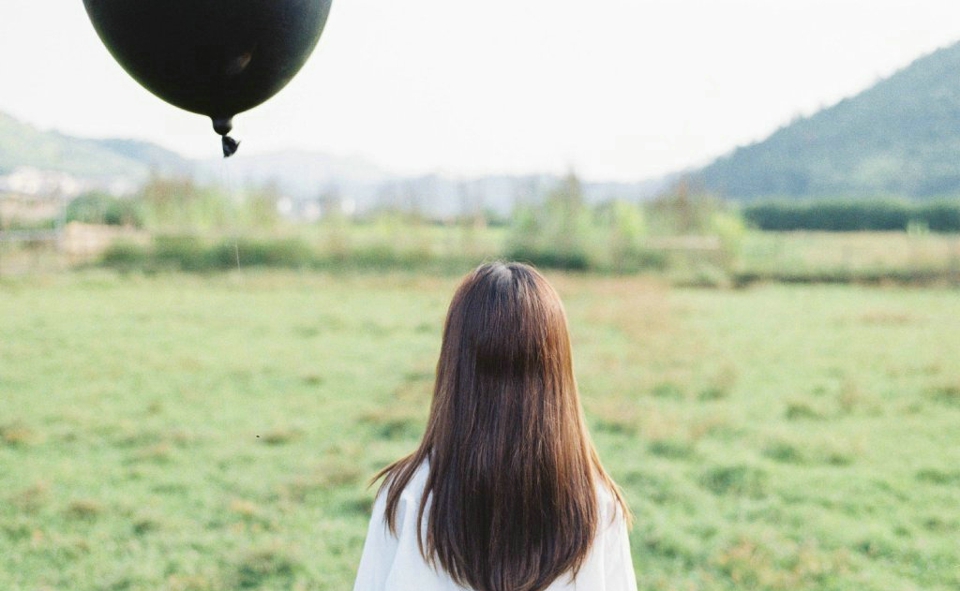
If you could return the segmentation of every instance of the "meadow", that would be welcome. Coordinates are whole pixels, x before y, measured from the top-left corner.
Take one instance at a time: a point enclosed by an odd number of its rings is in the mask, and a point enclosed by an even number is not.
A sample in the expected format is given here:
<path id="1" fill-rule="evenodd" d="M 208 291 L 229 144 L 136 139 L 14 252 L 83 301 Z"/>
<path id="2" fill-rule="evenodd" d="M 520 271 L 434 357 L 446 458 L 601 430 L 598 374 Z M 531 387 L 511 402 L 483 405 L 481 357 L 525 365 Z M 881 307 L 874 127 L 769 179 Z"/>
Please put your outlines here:
<path id="1" fill-rule="evenodd" d="M 241 271 L 207 276 L 176 273 L 150 275 L 89 271 L 0 280 L 0 590 L 221 590 L 243 589 L 350 590 L 375 490 L 367 485 L 376 470 L 415 447 L 426 417 L 443 316 L 457 277 L 398 274 Z M 630 540 L 641 590 L 955 590 L 960 584 L 960 300 L 950 288 L 756 284 L 738 291 L 680 288 L 652 278 L 551 274 L 569 314 L 579 384 L 591 431 L 609 471 L 621 485 L 636 517 Z"/>

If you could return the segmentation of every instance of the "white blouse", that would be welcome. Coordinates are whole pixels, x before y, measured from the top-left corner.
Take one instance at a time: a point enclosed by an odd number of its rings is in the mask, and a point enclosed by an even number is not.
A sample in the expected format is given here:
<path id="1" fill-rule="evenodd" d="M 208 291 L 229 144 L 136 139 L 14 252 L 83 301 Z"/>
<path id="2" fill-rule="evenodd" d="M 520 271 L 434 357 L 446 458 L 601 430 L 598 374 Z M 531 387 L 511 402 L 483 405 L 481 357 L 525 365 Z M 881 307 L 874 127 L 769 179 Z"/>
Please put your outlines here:
<path id="1" fill-rule="evenodd" d="M 386 502 L 385 494 L 377 495 L 353 591 L 471 591 L 454 582 L 445 571 L 434 569 L 421 555 L 417 540 L 417 520 L 420 502 L 428 474 L 427 466 L 421 465 L 401 494 L 397 514 L 397 537 L 393 536 L 388 530 L 384 514 Z M 630 553 L 626 522 L 613 495 L 601 486 L 598 531 L 587 557 L 574 581 L 569 575 L 562 575 L 549 586 L 547 591 L 636 591 L 637 585 Z M 421 524 L 425 532 L 426 522 L 425 518 Z"/>

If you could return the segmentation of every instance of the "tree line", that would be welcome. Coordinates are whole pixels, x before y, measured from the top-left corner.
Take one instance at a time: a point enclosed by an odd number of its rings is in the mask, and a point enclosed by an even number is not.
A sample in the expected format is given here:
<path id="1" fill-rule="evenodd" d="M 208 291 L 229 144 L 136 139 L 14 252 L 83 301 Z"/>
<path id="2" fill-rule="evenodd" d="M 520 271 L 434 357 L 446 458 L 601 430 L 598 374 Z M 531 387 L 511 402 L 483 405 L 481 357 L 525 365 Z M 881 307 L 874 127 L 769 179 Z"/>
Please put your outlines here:
<path id="1" fill-rule="evenodd" d="M 752 227 L 766 231 L 797 231 L 801 230 L 835 232 L 874 231 L 929 231 L 943 233 L 960 232 L 960 200 L 946 200 L 927 202 L 914 202 L 902 200 L 838 200 L 794 201 L 781 200 L 747 204 L 742 210 L 743 219 Z"/>

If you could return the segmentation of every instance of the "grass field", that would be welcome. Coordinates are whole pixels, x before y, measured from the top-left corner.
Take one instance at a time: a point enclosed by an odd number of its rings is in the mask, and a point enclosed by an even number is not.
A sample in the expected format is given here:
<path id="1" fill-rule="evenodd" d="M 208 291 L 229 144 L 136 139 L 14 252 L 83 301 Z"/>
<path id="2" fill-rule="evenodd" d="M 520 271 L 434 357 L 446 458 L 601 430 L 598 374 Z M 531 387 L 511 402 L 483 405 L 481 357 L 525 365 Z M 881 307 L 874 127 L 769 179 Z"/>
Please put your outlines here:
<path id="1" fill-rule="evenodd" d="M 443 314 L 457 279 L 404 276 L 235 273 L 204 278 L 190 275 L 126 276 L 87 272 L 0 282 L 0 590 L 114 590 L 351 589 L 374 491 L 365 486 L 376 469 L 415 447 L 425 418 Z M 608 468 L 623 488 L 636 517 L 631 541 L 641 589 L 925 590 L 944 591 L 960 588 L 960 304 L 956 291 L 845 286 L 760 286 L 738 291 L 672 289 L 649 279 L 551 275 L 569 310 L 579 382 L 592 432 Z"/>
<path id="2" fill-rule="evenodd" d="M 877 278 L 879 282 L 916 284 L 930 281 L 960 285 L 960 238 L 955 234 L 911 234 L 904 232 L 855 232 L 839 233 L 817 232 L 749 232 L 744 238 L 736 265 L 741 273 L 760 277 L 817 281 L 854 282 L 864 279 Z"/>

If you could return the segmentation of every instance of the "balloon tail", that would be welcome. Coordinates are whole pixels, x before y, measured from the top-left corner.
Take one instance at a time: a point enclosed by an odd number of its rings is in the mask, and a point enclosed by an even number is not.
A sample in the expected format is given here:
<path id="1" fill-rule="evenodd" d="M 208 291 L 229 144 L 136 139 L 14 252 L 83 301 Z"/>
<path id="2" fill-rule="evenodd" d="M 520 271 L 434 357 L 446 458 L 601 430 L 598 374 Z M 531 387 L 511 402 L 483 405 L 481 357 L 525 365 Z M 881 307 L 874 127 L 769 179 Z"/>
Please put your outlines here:
<path id="1" fill-rule="evenodd" d="M 236 153 L 240 143 L 227 135 L 231 132 L 233 127 L 232 122 L 232 117 L 215 117 L 211 117 L 214 129 L 217 134 L 222 136 L 222 148 L 224 158 L 228 158 Z"/>
<path id="2" fill-rule="evenodd" d="M 241 143 L 226 135 L 222 136 L 222 144 L 223 154 L 224 158 L 228 158 L 236 153 L 240 144 Z"/>

